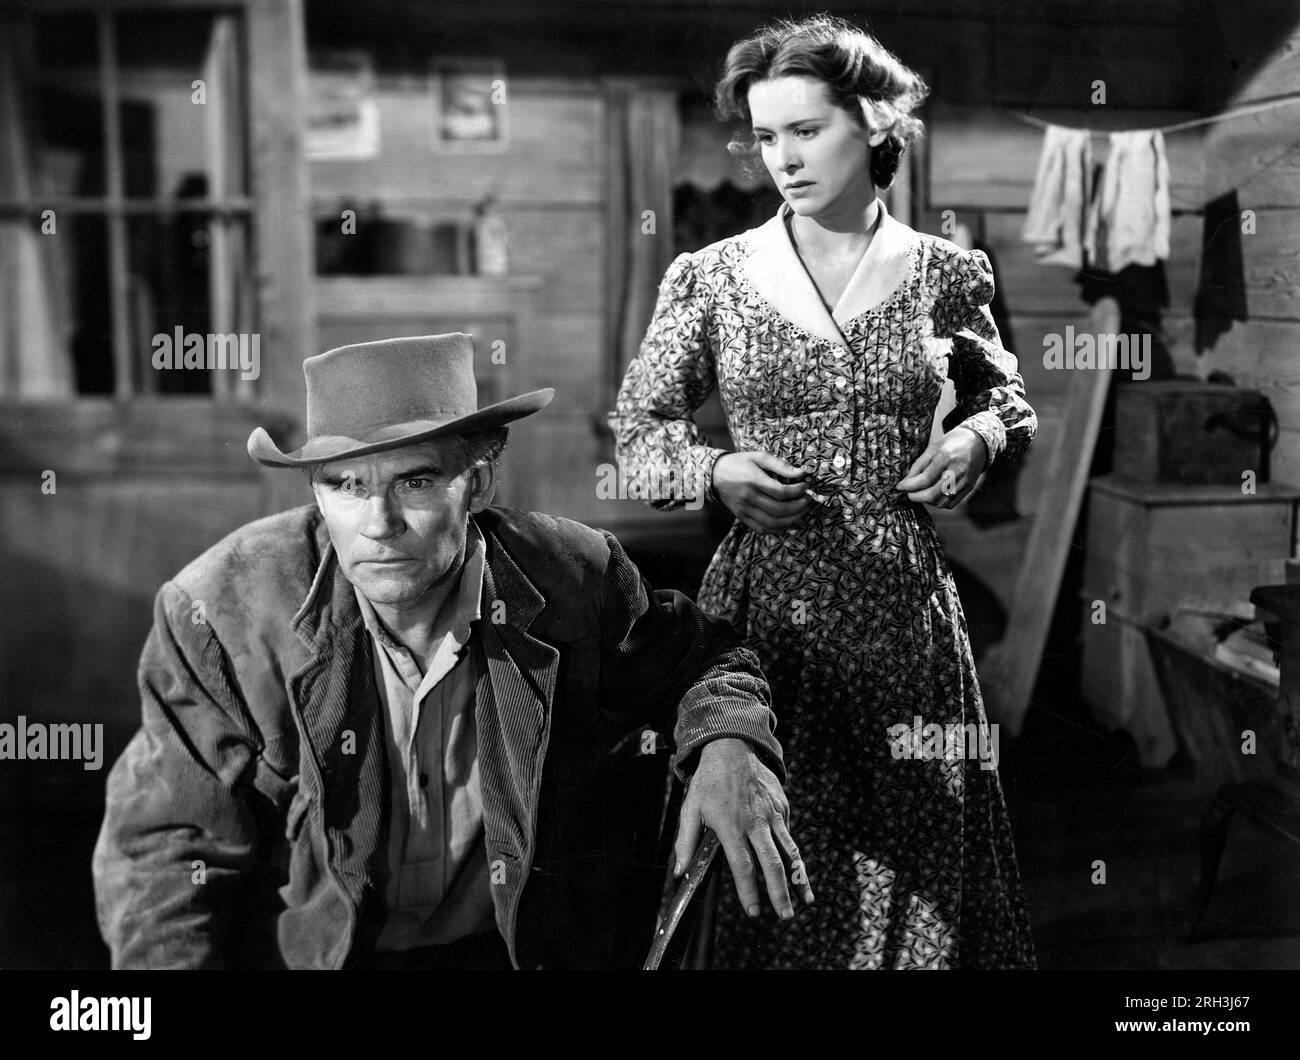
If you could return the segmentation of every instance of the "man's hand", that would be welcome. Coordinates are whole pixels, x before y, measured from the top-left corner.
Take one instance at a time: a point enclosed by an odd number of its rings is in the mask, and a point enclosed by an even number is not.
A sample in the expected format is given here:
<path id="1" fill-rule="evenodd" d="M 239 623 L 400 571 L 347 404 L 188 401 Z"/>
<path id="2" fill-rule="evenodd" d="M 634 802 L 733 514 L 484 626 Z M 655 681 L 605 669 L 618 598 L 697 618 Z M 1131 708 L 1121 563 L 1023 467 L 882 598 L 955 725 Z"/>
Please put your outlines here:
<path id="1" fill-rule="evenodd" d="M 762 763 L 744 740 L 724 737 L 706 744 L 701 750 L 698 768 L 692 777 L 682 807 L 675 848 L 676 860 L 675 876 L 680 874 L 693 856 L 704 826 L 712 828 L 721 842 L 732 871 L 739 899 L 751 918 L 759 916 L 761 911 L 756 871 L 761 870 L 773 909 L 785 920 L 795 916 L 787 885 L 785 864 L 788 859 L 792 881 L 806 905 L 814 901 L 807 874 L 787 825 L 789 806 L 777 777 Z"/>
<path id="2" fill-rule="evenodd" d="M 895 488 L 907 492 L 910 500 L 946 509 L 957 507 L 973 489 L 988 463 L 988 448 L 982 437 L 971 428 L 958 426 L 946 434 L 913 462 L 906 477 L 898 482 Z"/>

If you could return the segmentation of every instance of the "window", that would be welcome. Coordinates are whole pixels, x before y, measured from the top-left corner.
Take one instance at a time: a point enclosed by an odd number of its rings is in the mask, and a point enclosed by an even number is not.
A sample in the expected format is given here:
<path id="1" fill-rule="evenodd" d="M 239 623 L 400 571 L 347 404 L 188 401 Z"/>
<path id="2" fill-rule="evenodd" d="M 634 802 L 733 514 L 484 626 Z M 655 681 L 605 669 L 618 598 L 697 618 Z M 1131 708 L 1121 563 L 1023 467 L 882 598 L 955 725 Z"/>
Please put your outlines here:
<path id="1" fill-rule="evenodd" d="M 57 11 L 0 18 L 0 355 L 0 398 L 45 399 L 80 395 L 207 394 L 222 402 L 252 398 L 260 368 L 253 239 L 253 205 L 249 191 L 247 51 L 242 15 L 238 11 L 124 6 L 79 10 L 63 5 Z"/>

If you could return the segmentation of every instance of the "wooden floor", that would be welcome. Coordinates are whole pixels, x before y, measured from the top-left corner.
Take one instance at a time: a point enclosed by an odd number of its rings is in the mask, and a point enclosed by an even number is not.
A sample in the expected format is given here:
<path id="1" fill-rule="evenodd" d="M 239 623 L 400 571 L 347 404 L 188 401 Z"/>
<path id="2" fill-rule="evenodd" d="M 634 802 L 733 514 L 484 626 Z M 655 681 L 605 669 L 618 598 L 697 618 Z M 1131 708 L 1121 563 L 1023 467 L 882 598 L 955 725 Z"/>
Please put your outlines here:
<path id="1" fill-rule="evenodd" d="M 1146 771 L 1137 766 L 1128 738 L 1096 730 L 1076 696 L 1072 655 L 1065 653 L 1049 659 L 1022 737 L 1013 743 L 1002 739 L 1002 774 L 1042 969 L 1300 969 L 1300 849 L 1279 844 L 1250 823 L 1237 818 L 1231 825 L 1217 885 L 1203 925 L 1203 941 L 1190 942 L 1199 872 L 1198 823 L 1215 789 L 1199 779 L 1180 756 L 1168 770 Z M 1095 861 L 1105 862 L 1106 883 L 1093 883 Z"/>

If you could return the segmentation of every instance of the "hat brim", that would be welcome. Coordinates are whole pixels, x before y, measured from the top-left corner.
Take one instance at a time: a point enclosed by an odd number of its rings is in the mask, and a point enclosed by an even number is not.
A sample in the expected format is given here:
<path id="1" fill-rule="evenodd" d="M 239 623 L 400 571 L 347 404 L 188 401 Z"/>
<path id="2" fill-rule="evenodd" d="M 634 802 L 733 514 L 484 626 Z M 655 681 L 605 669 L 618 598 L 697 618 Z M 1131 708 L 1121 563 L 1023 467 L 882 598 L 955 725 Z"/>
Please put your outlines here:
<path id="1" fill-rule="evenodd" d="M 300 449 L 286 453 L 278 447 L 264 428 L 257 427 L 248 438 L 247 450 L 251 458 L 267 467 L 303 467 L 385 451 L 437 438 L 468 433 L 506 424 L 530 415 L 547 406 L 554 397 L 554 388 L 545 388 L 495 403 L 470 414 L 445 421 L 420 421 L 393 425 L 362 439 L 334 436 L 313 439 Z"/>

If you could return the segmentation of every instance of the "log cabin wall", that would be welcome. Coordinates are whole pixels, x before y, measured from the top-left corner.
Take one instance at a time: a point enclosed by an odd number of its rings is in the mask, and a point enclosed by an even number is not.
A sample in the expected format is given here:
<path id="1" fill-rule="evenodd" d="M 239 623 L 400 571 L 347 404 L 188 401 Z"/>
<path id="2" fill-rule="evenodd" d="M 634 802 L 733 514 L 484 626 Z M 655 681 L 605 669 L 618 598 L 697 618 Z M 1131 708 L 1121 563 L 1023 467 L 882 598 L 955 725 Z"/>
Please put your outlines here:
<path id="1" fill-rule="evenodd" d="M 1212 126 L 1205 139 L 1204 201 L 1235 190 L 1243 217 L 1242 251 L 1246 293 L 1247 319 L 1234 325 L 1205 356 L 1209 366 L 1232 374 L 1240 384 L 1259 388 L 1271 401 L 1279 418 L 1279 440 L 1272 456 L 1272 477 L 1280 481 L 1300 484 L 1300 4 L 1280 5 L 1275 25 L 1285 31 L 1260 41 L 1256 31 L 1243 40 L 1242 29 L 1223 17 L 1224 47 L 1235 60 L 1262 56 L 1262 61 L 1243 63 L 1231 103 L 1242 107 L 1263 101 L 1293 99 L 1296 104 Z"/>
<path id="2" fill-rule="evenodd" d="M 385 218 L 472 225 L 474 205 L 491 194 L 508 227 L 510 274 L 538 281 L 532 332 L 519 336 L 519 349 L 505 349 L 505 364 L 494 365 L 489 348 L 475 350 L 481 388 L 487 374 L 504 368 L 512 394 L 547 385 L 557 388 L 556 400 L 542 414 L 516 424 L 503 469 L 507 504 L 526 486 L 527 505 L 568 515 L 591 516 L 595 475 L 582 475 L 577 469 L 593 469 L 600 459 L 592 417 L 607 401 L 598 367 L 603 356 L 606 303 L 604 218 L 606 203 L 604 87 L 596 80 L 507 76 L 509 143 L 503 152 L 441 153 L 432 146 L 428 76 L 381 69 L 377 93 L 382 135 L 379 157 L 363 161 L 312 161 L 312 197 L 318 217 L 338 217 L 340 205 L 377 203 Z M 432 306 L 455 328 L 457 306 Z M 323 284 L 317 302 L 322 315 L 330 309 Z M 368 326 L 383 329 L 378 319 Z"/>
<path id="3" fill-rule="evenodd" d="M 78 399 L 47 409 L 5 409 L 0 424 L 0 478 L 9 500 L 0 512 L 5 578 L 0 583 L 0 696 L 5 712 L 51 722 L 103 720 L 110 761 L 139 721 L 135 669 L 157 585 L 226 531 L 259 514 L 305 499 L 297 476 L 250 471 L 241 448 L 250 424 L 302 413 L 302 357 L 316 351 L 307 230 L 313 208 L 342 195 L 391 197 L 394 211 L 416 207 L 460 218 L 485 191 L 498 191 L 510 231 L 514 270 L 540 279 L 535 333 L 513 383 L 557 386 L 557 402 L 515 437 L 544 456 L 534 502 L 541 509 L 615 527 L 623 514 L 595 499 L 593 470 L 611 451 L 591 425 L 613 402 L 606 335 L 608 206 L 605 78 L 668 80 L 706 96 L 728 44 L 770 18 L 827 9 L 863 22 L 933 85 L 926 140 L 929 212 L 916 223 L 938 232 L 938 210 L 949 208 L 984 234 L 998 256 L 1014 336 L 1032 402 L 1046 409 L 1066 380 L 1041 368 L 1042 335 L 1081 318 L 1084 309 L 1068 271 L 1039 267 L 1019 236 L 1042 134 L 1008 115 L 1019 109 L 1099 130 L 1157 125 L 1300 92 L 1297 46 L 1300 3 L 1266 0 L 1243 7 L 1182 0 L 1019 0 L 977 5 L 929 0 L 887 5 L 533 0 L 356 3 L 352 0 L 261 0 L 249 4 L 252 187 L 261 253 L 255 277 L 266 359 L 255 405 L 213 413 L 179 398 L 162 410 Z M 1176 206 L 1167 326 L 1179 370 L 1195 370 L 1191 309 L 1199 261 L 1201 204 L 1231 187 L 1257 216 L 1256 233 L 1243 239 L 1250 315 L 1221 339 L 1206 361 L 1262 388 L 1279 412 L 1283 432 L 1274 460 L 1274 477 L 1300 482 L 1300 256 L 1300 149 L 1296 145 L 1297 111 L 1281 110 L 1168 139 Z M 73 763 L 65 773 L 8 770 L 1 801 L 25 831 L 10 831 L 0 852 L 0 907 L 6 910 L 0 965 L 103 963 L 85 893 L 73 918 L 48 900 L 50 881 L 86 880 L 83 840 L 95 833 L 101 808 Z M 305 164 L 300 123 L 307 45 L 371 50 L 380 73 L 385 165 Z M 504 59 L 512 92 L 511 150 L 506 157 L 461 156 L 432 171 L 420 128 L 427 89 L 412 76 L 436 54 Z M 57 496 L 39 491 L 45 468 L 59 472 Z M 1088 102 L 1095 79 L 1107 81 L 1107 105 Z M 50 807 L 62 801 L 73 806 L 66 820 L 51 825 Z M 1006 548 L 996 561 L 1014 567 L 1016 552 Z"/>
<path id="4" fill-rule="evenodd" d="M 512 252 L 544 276 L 538 350 L 529 354 L 529 375 L 560 390 L 556 405 L 520 431 L 547 447 L 553 470 L 534 500 L 550 511 L 612 527 L 647 523 L 637 504 L 596 500 L 589 470 L 612 455 L 609 440 L 593 429 L 614 401 L 607 364 L 616 354 L 597 323 L 612 307 L 603 261 L 608 239 L 598 213 L 611 197 L 597 177 L 611 160 L 598 132 L 608 110 L 599 82 L 606 78 L 651 78 L 680 85 L 683 94 L 707 98 L 728 45 L 768 20 L 813 12 L 763 3 L 708 5 L 669 0 L 646 3 L 511 3 L 484 7 L 453 0 L 434 9 L 391 2 L 381 22 L 334 0 L 316 0 L 307 12 L 312 47 L 366 47 L 382 71 L 406 71 L 385 90 L 385 138 L 401 138 L 392 172 L 349 163 L 313 165 L 314 197 L 367 187 L 385 188 L 397 200 L 410 196 L 411 179 L 461 215 L 484 188 L 505 187 Z M 1203 5 L 1187 0 L 1149 0 L 1143 3 L 1008 0 L 975 6 L 920 0 L 904 8 L 815 5 L 864 24 L 931 83 L 925 167 L 929 186 L 920 191 L 916 227 L 941 234 L 939 211 L 950 208 L 993 248 L 1029 393 L 1053 423 L 1067 378 L 1042 368 L 1043 335 L 1080 321 L 1086 311 L 1070 270 L 1039 266 L 1020 235 L 1043 134 L 1010 114 L 1018 109 L 1098 130 L 1095 146 L 1104 158 L 1105 130 L 1159 125 L 1199 116 L 1226 99 L 1226 64 L 1212 61 L 1216 47 Z M 504 61 L 519 116 L 511 130 L 544 115 L 556 128 L 499 158 L 432 162 L 423 141 L 424 84 L 418 75 L 436 54 L 493 56 Z M 1171 342 L 1190 346 L 1191 309 L 1198 273 L 1204 160 L 1201 131 L 1171 138 L 1169 147 L 1176 211 L 1169 275 L 1173 303 L 1166 318 Z M 1094 80 L 1106 82 L 1106 104 L 1091 103 Z M 662 513 L 652 517 L 666 529 L 673 520 Z"/>
<path id="5" fill-rule="evenodd" d="M 219 480 L 211 504 L 190 498 L 205 464 L 150 480 L 177 453 L 221 446 L 237 476 L 246 420 L 301 413 L 301 358 L 317 348 L 301 307 L 312 297 L 303 273 L 306 194 L 317 202 L 343 195 L 391 197 L 396 209 L 419 202 L 460 218 L 486 190 L 502 196 L 515 270 L 542 278 L 535 336 L 516 384 L 557 386 L 557 402 L 516 437 L 546 455 L 535 504 L 546 510 L 616 527 L 619 516 L 595 497 L 592 472 L 610 448 L 591 426 L 611 405 L 603 322 L 610 303 L 604 267 L 607 205 L 604 77 L 670 78 L 704 96 L 728 43 L 780 11 L 771 5 L 615 4 L 387 5 L 376 15 L 326 1 L 253 6 L 260 23 L 250 27 L 256 208 L 265 252 L 257 277 L 267 333 L 263 393 L 251 415 L 231 412 L 184 429 L 194 415 L 174 403 L 163 427 L 81 402 L 44 420 L 57 452 L 62 424 L 78 421 L 99 450 L 94 463 L 66 468 L 37 445 L 30 415 L 7 416 L 2 474 L 14 500 L 4 510 L 10 577 L 6 590 L 10 650 L 0 677 L 7 698 L 49 718 L 81 719 L 95 696 L 108 699 L 119 740 L 134 724 L 133 668 L 154 588 L 187 558 L 243 520 L 306 498 L 286 476 Z M 1296 3 L 1258 3 L 1249 21 L 1193 3 L 1026 3 L 1018 1 L 954 13 L 950 3 L 923 2 L 870 14 L 868 25 L 933 84 L 927 140 L 930 212 L 917 223 L 937 230 L 937 210 L 950 208 L 982 230 L 998 256 L 1015 339 L 1032 401 L 1048 409 L 1065 381 L 1041 367 L 1041 335 L 1078 319 L 1083 310 L 1068 270 L 1039 267 L 1019 237 L 1041 135 L 1008 114 L 1018 108 L 1097 128 L 1158 124 L 1300 91 Z M 1300 462 L 1300 384 L 1293 356 L 1300 334 L 1296 246 L 1300 244 L 1300 162 L 1294 111 L 1282 110 L 1168 138 L 1176 205 L 1167 324 L 1180 371 L 1195 370 L 1190 311 L 1199 263 L 1200 203 L 1231 187 L 1257 215 L 1257 233 L 1243 238 L 1251 318 L 1226 334 L 1204 360 L 1262 388 L 1278 410 L 1282 428 L 1273 475 L 1295 481 Z M 296 121 L 306 58 L 299 20 L 311 46 L 370 48 L 381 71 L 398 72 L 381 84 L 384 164 L 303 163 Z M 438 54 L 500 56 L 510 72 L 513 144 L 507 157 L 461 155 L 432 172 L 420 124 L 427 102 L 425 83 L 400 77 Z M 64 607 L 69 599 L 97 599 L 92 569 L 110 570 L 135 589 L 121 607 Z M 60 469 L 60 501 L 24 492 L 44 468 Z M 72 671 L 61 660 L 89 644 L 88 665 Z M 1088 103 L 1092 81 L 1107 82 L 1107 106 Z M 28 549 L 34 525 L 42 528 L 42 555 Z M 158 446 L 158 430 L 169 431 L 174 444 Z M 144 541 L 155 527 L 163 545 Z"/>

